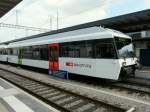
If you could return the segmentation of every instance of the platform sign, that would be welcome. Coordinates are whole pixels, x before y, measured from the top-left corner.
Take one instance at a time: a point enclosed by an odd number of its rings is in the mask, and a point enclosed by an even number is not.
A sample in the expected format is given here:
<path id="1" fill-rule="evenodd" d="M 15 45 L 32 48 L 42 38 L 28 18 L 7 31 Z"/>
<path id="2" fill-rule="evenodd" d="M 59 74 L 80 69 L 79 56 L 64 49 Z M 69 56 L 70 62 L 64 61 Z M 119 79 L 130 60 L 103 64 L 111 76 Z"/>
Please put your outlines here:
<path id="1" fill-rule="evenodd" d="M 49 70 L 49 75 L 60 78 L 64 79 L 68 79 L 69 77 L 68 76 L 68 72 L 67 71 L 57 70 Z"/>
<path id="2" fill-rule="evenodd" d="M 49 72 L 49 75 L 53 75 L 53 71 L 51 70 L 47 71 Z"/>

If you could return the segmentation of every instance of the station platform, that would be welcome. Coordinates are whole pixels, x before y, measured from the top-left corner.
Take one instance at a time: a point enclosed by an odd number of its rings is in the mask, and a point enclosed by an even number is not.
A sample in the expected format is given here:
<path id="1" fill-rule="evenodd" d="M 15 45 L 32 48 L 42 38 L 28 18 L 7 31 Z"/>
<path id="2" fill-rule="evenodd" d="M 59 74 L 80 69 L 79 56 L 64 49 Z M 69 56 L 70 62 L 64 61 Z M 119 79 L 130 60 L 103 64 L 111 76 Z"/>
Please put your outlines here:
<path id="1" fill-rule="evenodd" d="M 52 107 L 51 107 L 44 103 L 34 97 L 23 91 L 11 84 L 0 78 L 0 112 L 59 112 L 59 111 L 55 109 Z"/>
<path id="2" fill-rule="evenodd" d="M 136 70 L 135 75 L 135 77 L 142 78 L 150 79 L 150 67 L 142 67 L 142 69 Z"/>

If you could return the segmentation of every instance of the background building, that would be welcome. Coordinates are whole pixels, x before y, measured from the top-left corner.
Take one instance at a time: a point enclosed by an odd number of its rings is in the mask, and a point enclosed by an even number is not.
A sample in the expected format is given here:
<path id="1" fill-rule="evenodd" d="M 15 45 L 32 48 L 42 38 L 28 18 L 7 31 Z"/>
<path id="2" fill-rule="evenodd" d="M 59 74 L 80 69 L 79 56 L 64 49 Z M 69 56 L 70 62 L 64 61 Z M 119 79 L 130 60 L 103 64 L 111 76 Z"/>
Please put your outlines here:
<path id="1" fill-rule="evenodd" d="M 150 66 L 150 30 L 144 30 L 146 31 L 135 32 L 127 34 L 130 35 L 133 39 L 134 44 L 135 48 L 135 52 L 137 57 L 138 57 L 139 61 L 142 66 Z"/>

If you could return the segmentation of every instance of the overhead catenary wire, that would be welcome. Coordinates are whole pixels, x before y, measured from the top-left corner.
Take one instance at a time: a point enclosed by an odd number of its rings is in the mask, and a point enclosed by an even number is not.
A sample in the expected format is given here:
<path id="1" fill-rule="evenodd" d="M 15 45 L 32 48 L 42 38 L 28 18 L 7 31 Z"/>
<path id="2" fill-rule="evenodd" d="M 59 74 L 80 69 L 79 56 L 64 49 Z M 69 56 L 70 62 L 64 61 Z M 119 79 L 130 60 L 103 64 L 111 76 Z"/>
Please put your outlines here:
<path id="1" fill-rule="evenodd" d="M 8 24 L 4 23 L 0 23 L 0 27 L 12 28 L 17 29 L 22 29 L 35 31 L 46 32 L 50 30 L 48 29 L 38 28 L 34 27 L 24 26 L 20 25 Z"/>
<path id="2" fill-rule="evenodd" d="M 49 30 L 52 30 L 52 25 L 53 23 L 52 22 L 56 22 L 56 29 L 58 29 L 59 28 L 60 21 L 62 21 L 70 18 L 74 16 L 82 14 L 82 13 L 85 13 L 85 11 L 82 10 L 82 11 L 73 14 L 69 16 L 64 16 L 64 17 L 61 17 L 58 11 L 58 8 L 56 13 L 56 18 L 55 19 L 53 19 L 53 21 L 52 21 L 52 17 L 50 17 L 51 18 L 46 20 L 47 21 L 42 24 L 40 26 L 42 26 L 48 23 L 47 22 L 51 22 L 49 23 L 50 24 L 50 27 Z M 100 6 L 99 4 L 93 9 L 105 6 L 107 1 L 111 2 L 112 0 L 102 0 Z M 16 18 L 16 26 L 18 22 L 17 22 L 17 18 Z M 87 11 L 92 9 L 85 10 Z M 12 16 L 13 14 L 9 16 Z M 25 28 L 27 30 L 28 28 Z M 44 28 L 41 28 L 43 30 Z M 16 28 L 19 29 L 19 28 Z M 59 14 L 59 15 L 58 14 Z M 58 17 L 59 16 L 59 17 Z M 11 27 L 12 28 L 12 27 Z"/>
<path id="3" fill-rule="evenodd" d="M 75 13 L 69 16 L 64 16 L 64 17 L 61 17 L 60 14 L 59 14 L 59 19 L 57 18 L 57 16 L 56 16 L 56 19 L 53 19 L 53 22 L 56 22 L 56 25 L 57 25 L 57 21 L 59 20 L 59 23 L 60 23 L 60 21 L 65 20 L 72 17 L 74 17 L 74 16 L 79 15 L 85 13 L 85 11 L 80 11 L 80 12 Z M 95 10 L 96 8 L 103 7 L 106 5 L 106 3 L 108 0 L 106 1 L 106 0 L 103 0 L 101 1 L 101 4 L 95 7 L 93 10 Z M 48 20 L 48 19 L 46 21 L 45 20 L 43 24 L 40 25 L 46 25 Z M 91 9 L 86 10 L 86 13 L 88 10 L 91 10 Z M 111 2 L 112 0 L 108 1 Z M 59 13 L 59 12 L 56 12 Z M 58 10 L 57 10 L 58 11 Z M 71 12 L 70 12 L 71 13 Z M 56 15 L 57 15 L 57 14 Z M 56 28 L 57 28 L 57 27 Z"/>

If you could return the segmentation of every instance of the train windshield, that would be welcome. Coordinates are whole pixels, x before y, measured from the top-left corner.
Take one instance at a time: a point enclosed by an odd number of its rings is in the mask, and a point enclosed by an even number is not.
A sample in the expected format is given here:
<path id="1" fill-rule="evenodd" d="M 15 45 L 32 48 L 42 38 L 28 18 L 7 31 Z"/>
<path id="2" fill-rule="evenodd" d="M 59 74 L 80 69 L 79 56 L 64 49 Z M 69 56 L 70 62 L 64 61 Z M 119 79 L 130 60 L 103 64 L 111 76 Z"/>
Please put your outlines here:
<path id="1" fill-rule="evenodd" d="M 120 58 L 128 58 L 136 56 L 134 54 L 134 52 L 133 45 L 131 41 L 131 39 L 125 38 L 115 37 L 115 40 L 118 52 Z"/>

